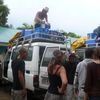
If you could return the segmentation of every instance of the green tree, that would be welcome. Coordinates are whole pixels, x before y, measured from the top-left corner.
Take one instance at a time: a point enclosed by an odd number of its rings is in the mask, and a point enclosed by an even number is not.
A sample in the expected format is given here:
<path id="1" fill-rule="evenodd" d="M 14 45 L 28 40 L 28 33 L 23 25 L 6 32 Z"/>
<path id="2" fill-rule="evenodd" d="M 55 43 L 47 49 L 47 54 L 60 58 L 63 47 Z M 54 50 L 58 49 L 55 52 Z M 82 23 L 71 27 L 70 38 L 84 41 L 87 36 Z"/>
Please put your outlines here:
<path id="1" fill-rule="evenodd" d="M 0 0 L 0 4 L 3 4 L 3 0 Z"/>
<path id="2" fill-rule="evenodd" d="M 9 9 L 6 4 L 5 6 L 3 0 L 0 0 L 0 26 L 7 26 L 7 24 L 6 24 L 8 19 L 7 18 L 7 17 L 9 13 Z"/>
<path id="3" fill-rule="evenodd" d="M 64 34 L 64 36 L 68 37 L 69 36 L 75 38 L 79 38 L 82 37 L 76 34 L 77 33 L 69 32 L 65 32 L 64 30 L 60 30 L 60 32 Z"/>
<path id="4" fill-rule="evenodd" d="M 16 28 L 21 30 L 28 29 L 32 29 L 33 27 L 33 26 L 26 23 L 23 23 L 22 25 L 23 26 Z"/>
<path id="5" fill-rule="evenodd" d="M 68 36 L 76 38 L 78 38 L 82 37 L 72 32 L 68 32 L 70 33 L 67 33 L 67 37 Z"/>

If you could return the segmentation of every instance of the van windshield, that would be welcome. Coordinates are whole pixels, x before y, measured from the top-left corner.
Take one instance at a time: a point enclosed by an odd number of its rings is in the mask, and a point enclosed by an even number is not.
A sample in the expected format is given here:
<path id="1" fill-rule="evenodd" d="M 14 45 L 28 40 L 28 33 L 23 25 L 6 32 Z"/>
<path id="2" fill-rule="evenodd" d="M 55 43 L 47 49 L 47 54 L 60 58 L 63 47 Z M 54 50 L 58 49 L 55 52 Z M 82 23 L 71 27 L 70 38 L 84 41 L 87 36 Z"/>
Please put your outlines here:
<path id="1" fill-rule="evenodd" d="M 25 46 L 26 50 L 27 48 L 28 54 L 28 55 L 26 59 L 24 60 L 27 61 L 31 61 L 32 59 L 33 49 L 34 48 L 30 46 L 29 48 L 29 46 Z M 21 47 L 20 47 L 13 49 L 13 50 L 11 58 L 12 60 L 16 59 L 16 58 L 18 55 L 18 53 Z"/>

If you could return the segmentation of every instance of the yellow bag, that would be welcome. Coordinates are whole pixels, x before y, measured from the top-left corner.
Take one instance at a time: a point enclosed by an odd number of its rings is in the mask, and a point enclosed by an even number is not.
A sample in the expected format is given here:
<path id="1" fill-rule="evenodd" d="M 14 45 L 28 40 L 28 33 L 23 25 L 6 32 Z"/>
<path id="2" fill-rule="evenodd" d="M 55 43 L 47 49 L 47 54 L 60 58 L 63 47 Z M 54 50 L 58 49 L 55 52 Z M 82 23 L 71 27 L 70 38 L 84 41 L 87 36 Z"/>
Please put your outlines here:
<path id="1" fill-rule="evenodd" d="M 72 49 L 74 50 L 80 47 L 85 44 L 85 42 L 87 39 L 87 37 L 82 37 L 72 43 L 71 46 Z"/>
<path id="2" fill-rule="evenodd" d="M 11 40 L 9 40 L 8 46 L 11 47 L 13 46 L 13 42 L 19 37 L 20 37 L 20 33 L 18 31 L 18 34 L 17 32 Z"/>

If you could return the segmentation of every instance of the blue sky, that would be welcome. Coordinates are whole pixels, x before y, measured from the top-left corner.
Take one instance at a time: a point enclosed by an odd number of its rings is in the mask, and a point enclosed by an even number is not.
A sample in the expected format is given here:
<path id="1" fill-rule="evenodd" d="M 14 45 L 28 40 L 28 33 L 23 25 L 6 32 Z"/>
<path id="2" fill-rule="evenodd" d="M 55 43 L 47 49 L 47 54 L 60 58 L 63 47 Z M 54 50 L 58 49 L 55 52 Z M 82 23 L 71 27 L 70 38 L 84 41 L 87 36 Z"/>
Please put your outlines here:
<path id="1" fill-rule="evenodd" d="M 41 11 L 45 6 L 49 7 L 49 11 L 48 16 L 49 21 L 51 24 L 51 28 L 56 30 L 58 29 L 62 29 L 66 31 L 67 32 L 73 32 L 80 35 L 85 36 L 86 36 L 87 33 L 91 33 L 96 28 L 100 25 L 100 0 L 4 0 L 4 3 L 9 7 L 10 11 L 10 13 L 8 17 L 8 24 L 13 24 L 14 28 L 15 27 L 21 26 L 24 22 L 30 24 L 32 24 L 36 13 L 37 11 Z"/>

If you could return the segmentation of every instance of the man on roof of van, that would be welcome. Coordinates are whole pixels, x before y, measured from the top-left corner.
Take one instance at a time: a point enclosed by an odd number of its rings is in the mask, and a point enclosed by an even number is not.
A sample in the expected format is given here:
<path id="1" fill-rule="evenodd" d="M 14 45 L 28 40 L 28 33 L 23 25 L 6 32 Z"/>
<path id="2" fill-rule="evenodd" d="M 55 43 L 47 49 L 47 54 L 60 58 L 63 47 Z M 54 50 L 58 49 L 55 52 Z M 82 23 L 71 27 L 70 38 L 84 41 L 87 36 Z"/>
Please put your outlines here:
<path id="1" fill-rule="evenodd" d="M 47 24 L 48 26 L 48 17 L 47 12 L 48 14 L 49 9 L 50 8 L 46 7 L 41 10 L 43 11 L 38 11 L 36 14 L 34 21 L 35 26 L 34 24 L 35 28 L 42 26 L 40 25 L 42 24 Z"/>

